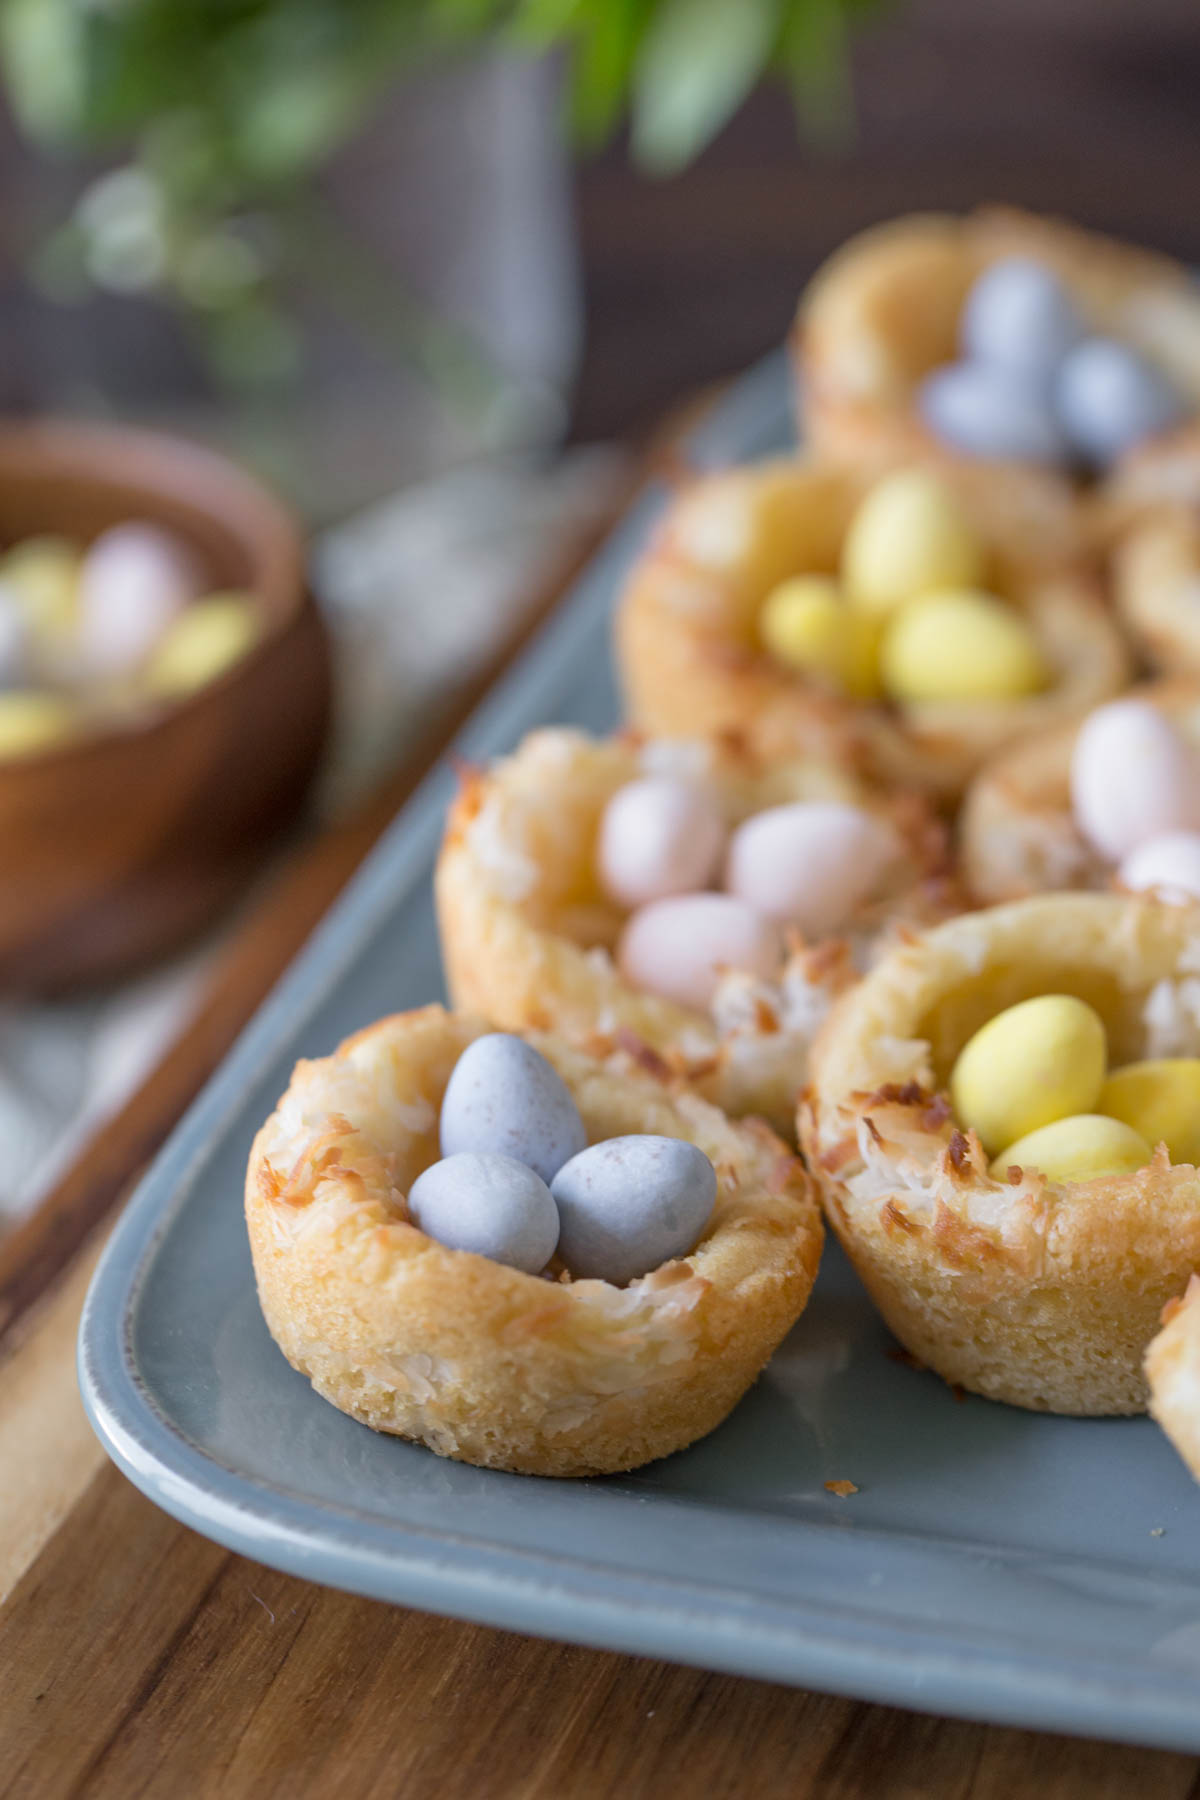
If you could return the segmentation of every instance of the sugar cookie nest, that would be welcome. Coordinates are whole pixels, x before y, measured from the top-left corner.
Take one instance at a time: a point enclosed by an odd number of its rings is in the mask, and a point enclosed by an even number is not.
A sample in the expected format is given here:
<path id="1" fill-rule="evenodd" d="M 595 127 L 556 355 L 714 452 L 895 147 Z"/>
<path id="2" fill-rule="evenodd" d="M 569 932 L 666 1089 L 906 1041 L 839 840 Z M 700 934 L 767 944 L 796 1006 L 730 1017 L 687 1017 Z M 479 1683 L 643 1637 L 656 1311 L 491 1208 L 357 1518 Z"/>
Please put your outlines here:
<path id="1" fill-rule="evenodd" d="M 1102 889 L 1114 884 L 1114 867 L 1091 848 L 1075 824 L 1070 793 L 1070 762 L 1079 726 L 1077 721 L 1010 746 L 984 766 L 969 787 L 959 819 L 959 859 L 962 876 L 974 899 L 987 904 L 1019 898 L 1038 892 L 1066 889 Z M 1200 680 L 1151 683 L 1133 692 L 1154 705 L 1200 750 Z"/>
<path id="2" fill-rule="evenodd" d="M 1158 364 L 1192 405 L 1200 405 L 1200 299 L 1190 275 L 1173 260 L 1058 221 L 1006 208 L 984 208 L 965 215 L 909 215 L 868 229 L 847 242 L 819 271 L 800 301 L 791 343 L 802 434 L 819 452 L 839 457 L 916 454 L 938 445 L 915 409 L 916 390 L 931 370 L 957 358 L 960 313 L 973 282 L 992 262 L 1012 256 L 1032 256 L 1059 275 L 1091 330 L 1123 339 Z"/>
<path id="3" fill-rule="evenodd" d="M 599 1054 L 621 1045 L 678 1075 L 731 1115 L 760 1114 L 790 1137 L 797 1093 L 806 1078 L 808 1048 L 835 995 L 854 980 L 856 950 L 861 960 L 880 933 L 943 916 L 956 905 L 955 889 L 945 876 L 945 835 L 918 799 L 875 795 L 837 766 L 797 757 L 768 764 L 738 743 L 643 741 L 633 735 L 595 740 L 574 729 L 552 728 L 533 733 L 512 756 L 485 770 L 468 771 L 448 819 L 435 882 L 444 965 L 454 1002 L 511 1030 L 548 1029 Z M 808 946 L 796 937 L 787 964 L 774 983 L 732 970 L 722 981 L 711 1014 L 700 1013 L 626 984 L 611 954 L 627 914 L 604 895 L 596 872 L 596 840 L 604 808 L 620 786 L 650 771 L 703 778 L 732 824 L 765 807 L 797 800 L 841 800 L 867 806 L 892 824 L 903 847 L 891 897 L 862 910 L 846 938 Z"/>
<path id="4" fill-rule="evenodd" d="M 1078 509 L 1068 486 L 1056 477 L 1026 469 L 956 462 L 941 471 L 989 553 L 989 585 L 1027 617 L 1052 676 L 1045 691 L 1008 702 L 948 701 L 907 706 L 869 705 L 835 696 L 770 656 L 759 640 L 761 603 L 776 584 L 795 573 L 836 571 L 843 536 L 859 502 L 881 469 L 782 458 L 697 478 L 680 492 L 627 582 L 615 623 L 618 663 L 630 718 L 646 731 L 677 736 L 735 730 L 767 755 L 814 753 L 871 776 L 951 799 L 960 793 L 975 768 L 1004 744 L 1086 711 L 1126 685 L 1129 659 L 1091 570 L 1082 563 Z"/>
<path id="5" fill-rule="evenodd" d="M 1145 1372 L 1150 1394 L 1149 1408 L 1195 1477 L 1200 1480 L 1200 1277 L 1193 1273 L 1183 1294 L 1170 1302 L 1163 1311 L 1162 1328 L 1149 1345 L 1145 1359 Z"/>
<path id="6" fill-rule="evenodd" d="M 1100 544 L 1108 552 L 1113 602 L 1129 637 L 1150 666 L 1167 674 L 1200 675 L 1200 427 L 1191 425 L 1131 452 L 1098 491 L 1091 505 L 1091 526 Z"/>
<path id="7" fill-rule="evenodd" d="M 1160 1144 L 1150 1164 L 1133 1174 L 1072 1183 L 1052 1183 L 1036 1173 L 994 1181 L 976 1136 L 957 1127 L 945 1089 L 956 1055 L 977 1028 L 1008 1006 L 1041 993 L 1073 993 L 1095 1007 L 1108 1027 L 1111 1066 L 1145 1058 L 1200 1054 L 1200 911 L 1111 895 L 1047 895 L 957 918 L 892 953 L 839 1003 L 812 1052 L 810 1089 L 801 1109 L 801 1139 L 831 1223 L 887 1323 L 909 1351 L 952 1383 L 1023 1407 L 1072 1414 L 1119 1414 L 1144 1410 L 1147 1394 L 1141 1361 L 1164 1304 L 1200 1265 L 1200 1174 L 1191 1165 L 1172 1165 Z"/>
<path id="8" fill-rule="evenodd" d="M 682 1447 L 716 1427 L 745 1391 L 806 1305 L 819 1260 L 823 1229 L 812 1187 L 798 1159 L 761 1123 L 734 1124 L 698 1097 L 617 1057 L 602 1063 L 547 1037 L 530 1039 L 563 1075 L 593 1141 L 640 1131 L 684 1138 L 700 1146 L 718 1169 L 718 1197 L 710 1224 L 693 1253 L 619 1289 L 602 1281 L 526 1275 L 477 1255 L 444 1248 L 407 1221 L 404 1195 L 418 1174 L 438 1157 L 438 1114 L 443 1091 L 460 1053 L 487 1025 L 431 1007 L 382 1020 L 347 1041 L 330 1057 L 298 1064 L 285 1094 L 255 1139 L 247 1172 L 245 1206 L 260 1301 L 270 1331 L 287 1359 L 328 1401 L 375 1429 L 416 1439 L 442 1455 L 519 1472 L 567 1476 L 628 1469 Z"/>

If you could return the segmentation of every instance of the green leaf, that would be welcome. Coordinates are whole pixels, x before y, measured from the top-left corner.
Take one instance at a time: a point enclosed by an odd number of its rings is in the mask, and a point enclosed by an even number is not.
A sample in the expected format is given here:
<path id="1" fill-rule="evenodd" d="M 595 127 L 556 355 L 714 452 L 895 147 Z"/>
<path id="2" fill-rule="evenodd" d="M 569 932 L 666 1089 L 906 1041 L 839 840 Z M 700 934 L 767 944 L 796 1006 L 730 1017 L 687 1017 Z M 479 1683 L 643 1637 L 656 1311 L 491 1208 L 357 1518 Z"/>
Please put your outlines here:
<path id="1" fill-rule="evenodd" d="M 711 140 L 735 112 L 769 64 L 779 21 L 779 0 L 664 0 L 657 10 L 643 40 L 634 70 L 632 134 L 633 151 L 645 167 L 663 175 L 677 171 Z"/>
<path id="2" fill-rule="evenodd" d="M 780 61 L 790 85 L 799 120 L 814 135 L 830 144 L 843 143 L 854 133 L 854 103 L 850 75 L 846 0 L 791 0 L 782 38 Z"/>

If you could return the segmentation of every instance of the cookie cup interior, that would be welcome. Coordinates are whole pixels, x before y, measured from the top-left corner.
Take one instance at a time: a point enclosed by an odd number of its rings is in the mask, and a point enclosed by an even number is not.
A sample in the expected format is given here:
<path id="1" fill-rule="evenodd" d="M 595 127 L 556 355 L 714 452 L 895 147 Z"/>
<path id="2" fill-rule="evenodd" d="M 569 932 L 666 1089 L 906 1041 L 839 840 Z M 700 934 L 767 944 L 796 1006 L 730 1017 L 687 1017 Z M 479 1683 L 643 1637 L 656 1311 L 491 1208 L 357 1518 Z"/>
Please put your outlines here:
<path id="1" fill-rule="evenodd" d="M 629 1469 L 682 1447 L 716 1427 L 754 1379 L 808 1301 L 823 1238 L 819 1210 L 803 1166 L 763 1124 L 733 1124 L 696 1096 L 617 1059 L 603 1064 L 548 1038 L 531 1039 L 568 1082 L 592 1141 L 639 1131 L 674 1136 L 699 1144 L 717 1168 L 718 1196 L 712 1219 L 693 1253 L 619 1289 L 602 1281 L 532 1277 L 477 1255 L 444 1248 L 407 1221 L 404 1196 L 418 1174 L 438 1158 L 437 1121 L 442 1094 L 458 1056 L 488 1025 L 432 1007 L 382 1020 L 345 1042 L 332 1057 L 298 1064 L 288 1089 L 255 1140 L 247 1173 L 245 1206 L 259 1295 L 268 1327 L 287 1359 L 325 1398 L 366 1425 L 420 1441 L 441 1455 L 520 1472 L 567 1476 Z"/>
<path id="2" fill-rule="evenodd" d="M 773 658 L 760 643 L 758 621 L 764 599 L 781 580 L 800 573 L 835 573 L 847 527 L 863 494 L 884 470 L 879 463 L 847 467 L 819 461 L 780 459 L 700 477 L 682 489 L 628 580 L 615 619 L 617 658 L 629 715 L 645 731 L 674 736 L 737 731 L 766 755 L 814 753 L 880 780 L 912 786 L 940 799 L 954 799 L 983 760 L 1007 742 L 1077 715 L 1120 689 L 1128 678 L 1128 655 L 1082 552 L 1077 506 L 1066 483 L 1034 471 L 957 462 L 942 471 L 988 552 L 987 586 L 1025 615 L 1051 675 L 1044 691 L 1013 701 L 940 701 L 908 705 L 868 704 L 837 696 Z"/>
<path id="3" fill-rule="evenodd" d="M 801 1106 L 800 1134 L 830 1222 L 891 1329 L 910 1352 L 953 1384 L 1024 1407 L 1070 1414 L 1121 1414 L 1145 1409 L 1142 1358 L 1164 1305 L 1200 1263 L 1200 1176 L 1192 1165 L 1172 1165 L 1163 1146 L 1139 1172 L 1083 1182 L 1053 1182 L 1028 1169 L 1017 1179 L 994 1180 L 975 1134 L 958 1128 L 945 1090 L 956 1055 L 976 1029 L 1009 1005 L 1046 992 L 1075 994 L 1097 1008 L 1108 1030 L 1110 1067 L 1153 1056 L 1200 1055 L 1200 910 L 1111 895 L 1059 893 L 963 916 L 894 951 L 838 1003 L 812 1052 L 810 1089 Z"/>

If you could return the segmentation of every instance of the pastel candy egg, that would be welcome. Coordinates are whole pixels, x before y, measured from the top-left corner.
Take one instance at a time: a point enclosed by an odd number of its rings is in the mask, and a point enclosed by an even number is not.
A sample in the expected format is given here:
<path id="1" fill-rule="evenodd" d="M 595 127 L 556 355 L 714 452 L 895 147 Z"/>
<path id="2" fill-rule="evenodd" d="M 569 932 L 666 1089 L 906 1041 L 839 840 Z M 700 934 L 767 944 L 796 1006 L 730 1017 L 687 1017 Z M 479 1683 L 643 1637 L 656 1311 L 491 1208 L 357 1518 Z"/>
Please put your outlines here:
<path id="1" fill-rule="evenodd" d="M 829 576 L 805 575 L 781 583 L 766 598 L 759 619 L 760 636 L 767 650 L 780 662 L 849 697 L 863 700 L 875 698 L 879 691 L 878 664 L 878 627 L 864 612 L 847 605 L 836 582 Z"/>
<path id="2" fill-rule="evenodd" d="M 148 522 L 130 521 L 104 531 L 85 553 L 79 577 L 80 649 L 86 664 L 98 674 L 117 678 L 142 662 L 170 624 L 200 592 L 201 582 L 193 555 L 174 535 Z"/>
<path id="3" fill-rule="evenodd" d="M 16 685 L 29 676 L 31 665 L 31 648 L 32 632 L 17 592 L 0 575 L 0 687 Z"/>
<path id="4" fill-rule="evenodd" d="M 1127 888 L 1136 891 L 1154 891 L 1161 899 L 1174 903 L 1189 903 L 1200 898 L 1200 832 L 1169 832 L 1140 844 L 1124 858 L 1118 872 L 1119 881 Z"/>
<path id="5" fill-rule="evenodd" d="M 0 759 L 32 756 L 54 748 L 76 733 L 79 727 L 79 714 L 72 702 L 56 693 L 32 690 L 11 690 L 0 693 Z"/>
<path id="6" fill-rule="evenodd" d="M 1013 371 L 981 363 L 963 362 L 940 367 L 924 380 L 918 394 L 917 406 L 927 426 L 943 442 L 971 456 L 1055 464 L 1066 459 L 1068 444 L 1045 392 L 1034 383 L 1013 375 Z"/>
<path id="7" fill-rule="evenodd" d="M 577 1107 L 565 1083 L 549 1062 L 529 1044 L 510 1034 L 492 1033 L 476 1039 L 459 1057 L 444 1094 L 440 1119 L 440 1140 L 443 1157 L 466 1151 L 498 1153 L 524 1163 L 548 1183 L 563 1163 L 583 1149 L 588 1137 Z"/>
<path id="8" fill-rule="evenodd" d="M 889 624 L 882 644 L 881 667 L 885 689 L 894 700 L 911 704 L 944 701 L 1003 701 L 1029 696 L 1047 685 L 1048 669 L 1036 637 L 1021 612 L 988 594 L 966 588 L 930 593 L 909 602 Z"/>
<path id="9" fill-rule="evenodd" d="M 428 1167 L 413 1184 L 408 1195 L 409 1221 L 447 1248 L 473 1252 L 530 1274 L 540 1273 L 554 1253 L 559 1235 L 558 1211 L 547 1184 L 533 1170 L 511 1156 L 490 1152 L 460 1152 Z"/>
<path id="10" fill-rule="evenodd" d="M 586 1149 L 560 1170 L 551 1187 L 560 1218 L 559 1252 L 574 1277 L 600 1279 L 620 1286 L 690 1252 L 711 1217 L 718 1190 L 713 1164 L 699 1148 L 687 1141 L 652 1135 L 613 1138 Z"/>
<path id="11" fill-rule="evenodd" d="M 741 970 L 765 979 L 776 973 L 782 958 L 782 945 L 777 928 L 743 900 L 727 894 L 705 893 L 674 897 L 654 902 L 629 916 L 617 947 L 617 963 L 622 975 L 629 984 L 698 1011 L 707 1010 L 724 971 Z"/>
<path id="12" fill-rule="evenodd" d="M 0 561 L 0 578 L 6 590 L 16 597 L 33 639 L 48 649 L 58 647 L 75 629 L 77 621 L 81 558 L 77 548 L 65 539 L 48 536 L 27 539 L 13 547 Z"/>
<path id="13" fill-rule="evenodd" d="M 1029 257 L 1008 257 L 995 262 L 973 283 L 960 320 L 961 344 L 966 357 L 1032 379 L 1048 379 L 1065 353 L 1079 340 L 1083 329 L 1073 301 L 1058 277 L 1043 264 Z"/>
<path id="14" fill-rule="evenodd" d="M 1142 699 L 1126 698 L 1108 703 L 1089 714 L 1077 734 L 1070 763 L 1070 787 L 1074 816 L 1083 835 L 1102 856 L 1119 862 L 1140 844 L 1169 833 L 1200 827 L 1200 758 L 1163 713 Z"/>
<path id="15" fill-rule="evenodd" d="M 1113 1072 L 1104 1083 L 1097 1105 L 1099 1111 L 1127 1124 L 1151 1147 L 1164 1142 L 1172 1163 L 1200 1164 L 1200 1058 L 1169 1058 L 1136 1062 Z"/>
<path id="16" fill-rule="evenodd" d="M 213 681 L 244 656 L 258 638 L 260 631 L 258 609 L 251 596 L 239 593 L 214 594 L 188 605 L 166 628 L 149 655 L 141 677 L 145 690 L 159 698 L 181 698 Z"/>
<path id="17" fill-rule="evenodd" d="M 876 484 L 859 505 L 848 528 L 842 549 L 841 568 L 846 592 L 853 603 L 876 615 L 886 614 L 912 596 L 933 588 L 969 585 L 982 578 L 983 548 L 948 487 L 928 470 L 914 468 L 896 472 Z"/>
<path id="18" fill-rule="evenodd" d="M 605 890 L 619 905 L 631 908 L 657 899 L 708 886 L 715 873 L 726 841 L 726 826 L 719 807 L 698 783 L 663 775 L 646 777 L 626 784 L 613 795 L 602 816 L 597 843 L 597 867 Z"/>
<path id="19" fill-rule="evenodd" d="M 1084 1181 L 1133 1172 L 1151 1161 L 1152 1148 L 1136 1131 L 1123 1122 L 1098 1114 L 1085 1114 L 1063 1117 L 1012 1142 L 992 1163 L 990 1173 L 1003 1180 L 1010 1169 L 1035 1170 L 1054 1182 Z"/>
<path id="20" fill-rule="evenodd" d="M 846 925 L 858 908 L 878 892 L 886 873 L 896 859 L 900 845 L 890 827 L 867 811 L 842 802 L 801 802 L 763 810 L 740 825 L 731 839 L 726 871 L 727 890 L 768 918 L 793 924 L 809 938 L 823 937 Z"/>
<path id="21" fill-rule="evenodd" d="M 975 1131 L 988 1155 L 1065 1116 L 1094 1110 L 1105 1078 L 1107 1051 L 1105 1027 L 1094 1009 L 1071 995 L 1043 995 L 1021 1002 L 999 1013 L 975 1033 L 960 1052 L 951 1075 L 950 1092 L 961 1125 Z"/>
<path id="22" fill-rule="evenodd" d="M 1184 411 L 1181 398 L 1166 377 L 1128 346 L 1112 339 L 1095 337 L 1083 341 L 1065 357 L 1056 379 L 1054 397 L 1059 419 L 1075 451 L 1090 461 L 1104 467 L 1140 442 L 1178 423 Z"/>

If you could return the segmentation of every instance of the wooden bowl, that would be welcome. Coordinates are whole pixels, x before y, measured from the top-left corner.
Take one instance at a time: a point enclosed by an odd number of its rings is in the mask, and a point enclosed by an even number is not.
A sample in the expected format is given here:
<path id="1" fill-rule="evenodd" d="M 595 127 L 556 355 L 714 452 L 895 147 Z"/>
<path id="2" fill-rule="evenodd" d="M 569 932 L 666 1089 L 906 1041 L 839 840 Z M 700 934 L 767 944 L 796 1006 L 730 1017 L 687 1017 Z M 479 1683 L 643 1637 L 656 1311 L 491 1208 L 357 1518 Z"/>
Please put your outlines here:
<path id="1" fill-rule="evenodd" d="M 261 638 L 237 664 L 192 696 L 141 713 L 129 723 L 99 728 L 35 757 L 0 761 L 0 986 L 10 991 L 48 991 L 128 971 L 176 945 L 208 921 L 233 894 L 304 799 L 327 730 L 331 671 L 325 631 L 304 584 L 302 543 L 296 526 L 281 505 L 249 475 L 211 451 L 165 436 L 89 423 L 0 423 L 0 546 L 48 532 L 86 544 L 119 520 L 148 519 L 168 528 L 196 550 L 215 588 L 245 588 L 257 594 L 266 620 Z"/>

